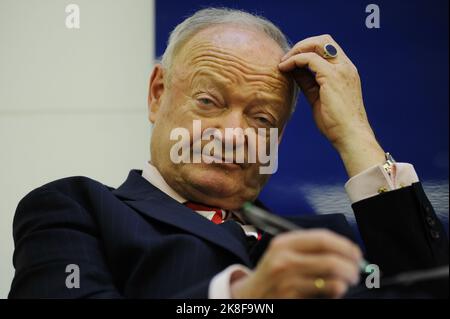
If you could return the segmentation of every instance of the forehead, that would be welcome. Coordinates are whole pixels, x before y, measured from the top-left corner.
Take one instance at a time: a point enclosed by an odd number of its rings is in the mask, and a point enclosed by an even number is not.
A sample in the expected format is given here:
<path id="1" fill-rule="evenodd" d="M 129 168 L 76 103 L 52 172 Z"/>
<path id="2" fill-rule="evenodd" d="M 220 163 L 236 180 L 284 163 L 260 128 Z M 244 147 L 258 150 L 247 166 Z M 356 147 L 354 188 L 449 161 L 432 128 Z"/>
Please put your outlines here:
<path id="1" fill-rule="evenodd" d="M 284 53 L 280 46 L 272 39 L 268 35 L 261 31 L 249 26 L 244 26 L 227 24 L 214 26 L 204 29 L 195 34 L 190 40 L 188 45 L 195 46 L 202 43 L 207 44 L 219 50 L 228 51 L 232 51 L 239 55 L 250 62 L 254 62 L 261 65 L 272 66 L 277 65 L 281 57 Z"/>
<path id="2" fill-rule="evenodd" d="M 184 46 L 176 57 L 174 62 L 175 68 L 174 73 L 178 73 L 179 78 L 185 80 L 200 73 L 214 77 L 219 80 L 233 84 L 259 86 L 260 89 L 272 91 L 285 95 L 290 86 L 291 82 L 287 75 L 281 73 L 277 67 L 284 53 L 280 46 L 272 39 L 261 31 L 244 26 L 221 25 L 205 29 L 194 35 Z"/>

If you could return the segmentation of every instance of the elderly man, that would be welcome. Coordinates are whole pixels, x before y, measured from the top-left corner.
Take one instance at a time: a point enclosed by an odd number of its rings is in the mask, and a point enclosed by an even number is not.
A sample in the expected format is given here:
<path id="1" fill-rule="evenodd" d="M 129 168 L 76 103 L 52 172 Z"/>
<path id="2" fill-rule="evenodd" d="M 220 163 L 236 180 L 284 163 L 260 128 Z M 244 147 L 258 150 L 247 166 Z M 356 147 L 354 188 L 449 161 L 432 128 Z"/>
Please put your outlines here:
<path id="1" fill-rule="evenodd" d="M 84 177 L 72 177 L 50 183 L 31 192 L 19 204 L 14 222 L 15 255 L 14 260 L 16 271 L 9 297 L 192 298 L 278 298 L 344 297 L 349 289 L 360 281 L 359 265 L 363 256 L 344 217 L 337 215 L 291 218 L 299 225 L 310 230 L 287 232 L 274 237 L 247 223 L 239 210 L 246 201 L 262 206 L 257 197 L 270 175 L 261 173 L 261 160 L 221 162 L 222 154 L 214 161 L 173 161 L 173 147 L 178 142 L 173 133 L 179 127 L 190 133 L 187 146 L 205 146 L 206 141 L 192 139 L 195 121 L 201 121 L 201 130 L 213 129 L 213 137 L 229 128 L 255 129 L 266 144 L 268 135 L 259 134 L 259 129 L 276 129 L 278 142 L 292 113 L 300 87 L 311 104 L 316 124 L 340 155 L 350 178 L 346 186 L 367 251 L 367 259 L 379 266 L 384 275 L 393 275 L 406 270 L 427 269 L 448 263 L 448 241 L 441 225 L 424 193 L 412 165 L 394 162 L 379 145 L 366 117 L 357 69 L 330 35 L 307 38 L 290 48 L 284 35 L 270 21 L 241 11 L 222 9 L 204 9 L 189 17 L 173 31 L 161 64 L 156 65 L 150 79 L 148 104 L 150 121 L 153 125 L 151 141 L 151 159 L 141 171 L 133 170 L 118 190 Z M 237 152 L 238 137 L 225 135 L 220 142 L 231 138 L 232 152 Z M 251 143 L 241 140 L 241 148 L 248 150 Z M 194 156 L 192 147 L 188 157 Z"/>

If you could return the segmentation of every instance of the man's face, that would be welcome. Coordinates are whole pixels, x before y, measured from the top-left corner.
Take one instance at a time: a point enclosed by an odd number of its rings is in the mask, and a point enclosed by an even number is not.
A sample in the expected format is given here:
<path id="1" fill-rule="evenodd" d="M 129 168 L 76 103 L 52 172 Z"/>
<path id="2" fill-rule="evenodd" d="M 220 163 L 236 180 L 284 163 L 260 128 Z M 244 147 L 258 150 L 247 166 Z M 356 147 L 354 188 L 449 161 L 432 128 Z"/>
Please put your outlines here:
<path id="1" fill-rule="evenodd" d="M 168 184 L 181 195 L 187 199 L 227 209 L 237 209 L 246 201 L 252 201 L 257 197 L 263 185 L 267 182 L 269 175 L 260 174 L 261 163 L 229 164 L 184 163 L 174 164 L 170 157 L 170 150 L 177 141 L 170 140 L 170 132 L 176 128 L 187 128 L 190 132 L 192 153 L 193 120 L 201 120 L 201 129 L 214 128 L 220 130 L 224 136 L 225 128 L 267 128 L 277 128 L 280 134 L 289 117 L 292 91 L 292 82 L 278 70 L 278 65 L 284 53 L 277 43 L 261 32 L 237 26 L 225 25 L 209 28 L 199 32 L 184 45 L 174 60 L 170 72 L 157 67 L 152 76 L 149 95 L 150 121 L 154 124 L 151 143 L 151 152 L 152 164 L 156 166 Z M 202 147 L 209 142 L 203 140 Z"/>

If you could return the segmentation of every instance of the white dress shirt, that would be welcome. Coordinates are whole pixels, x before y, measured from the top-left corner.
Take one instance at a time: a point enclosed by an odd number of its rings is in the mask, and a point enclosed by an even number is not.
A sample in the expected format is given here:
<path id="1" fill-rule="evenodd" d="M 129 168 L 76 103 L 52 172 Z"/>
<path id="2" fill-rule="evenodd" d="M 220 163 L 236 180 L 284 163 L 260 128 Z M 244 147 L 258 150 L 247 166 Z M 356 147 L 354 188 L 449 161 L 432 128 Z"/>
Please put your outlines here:
<path id="1" fill-rule="evenodd" d="M 395 163 L 392 175 L 388 175 L 382 165 L 377 165 L 370 168 L 351 178 L 345 185 L 346 191 L 352 203 L 354 203 L 377 195 L 386 192 L 409 186 L 414 183 L 419 181 L 418 177 L 412 165 L 405 163 Z M 251 273 L 251 270 L 243 265 L 236 264 L 230 266 L 215 276 L 210 282 L 208 296 L 211 299 L 227 299 L 231 298 L 230 286 L 233 281 L 243 277 Z M 144 178 L 154 186 L 178 202 L 183 204 L 188 201 L 172 189 L 164 179 L 155 166 L 147 162 L 144 166 L 142 176 Z M 257 236 L 257 232 L 255 228 L 250 225 L 241 225 L 247 236 Z M 210 220 L 215 213 L 201 211 L 196 212 Z"/>

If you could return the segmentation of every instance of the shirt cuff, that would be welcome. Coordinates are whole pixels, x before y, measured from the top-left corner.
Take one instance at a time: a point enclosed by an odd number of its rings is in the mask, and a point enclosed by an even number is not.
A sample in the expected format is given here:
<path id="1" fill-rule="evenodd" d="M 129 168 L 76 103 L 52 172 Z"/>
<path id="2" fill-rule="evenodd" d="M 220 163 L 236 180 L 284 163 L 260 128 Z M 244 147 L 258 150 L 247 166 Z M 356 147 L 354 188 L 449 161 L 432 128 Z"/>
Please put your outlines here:
<path id="1" fill-rule="evenodd" d="M 394 167 L 390 176 L 383 167 L 383 165 L 377 165 L 370 168 L 353 177 L 345 184 L 345 188 L 352 204 L 357 202 L 377 195 L 386 192 L 409 186 L 419 181 L 419 179 L 413 166 L 413 165 L 406 163 L 394 163 Z"/>
<path id="2" fill-rule="evenodd" d="M 209 286 L 208 299 L 231 299 L 231 293 L 230 288 L 232 282 L 246 276 L 250 274 L 251 270 L 243 265 L 235 264 L 230 266 L 221 272 L 216 275 L 211 281 Z"/>

